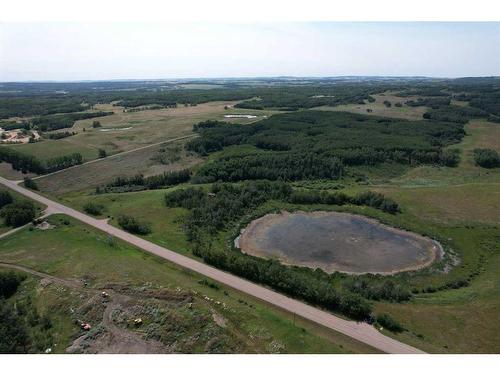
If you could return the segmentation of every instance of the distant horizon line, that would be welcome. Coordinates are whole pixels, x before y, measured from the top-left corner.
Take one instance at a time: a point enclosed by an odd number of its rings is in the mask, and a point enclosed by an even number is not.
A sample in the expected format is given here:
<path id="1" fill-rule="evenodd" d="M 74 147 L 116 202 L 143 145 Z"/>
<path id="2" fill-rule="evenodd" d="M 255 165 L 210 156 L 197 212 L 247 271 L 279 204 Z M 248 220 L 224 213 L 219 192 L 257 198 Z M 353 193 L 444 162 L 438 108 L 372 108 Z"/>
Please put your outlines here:
<path id="1" fill-rule="evenodd" d="M 167 78 L 121 78 L 99 79 L 71 79 L 67 80 L 63 79 L 47 80 L 16 80 L 0 81 L 0 84 L 19 83 L 82 83 L 89 82 L 141 82 L 148 81 L 152 82 L 159 81 L 178 81 L 201 80 L 207 81 L 212 80 L 247 80 L 254 79 L 258 80 L 273 79 L 331 79 L 354 78 L 360 78 L 399 79 L 403 78 L 420 79 L 439 79 L 448 80 L 468 78 L 500 78 L 500 75 L 458 76 L 454 77 L 436 76 L 412 75 L 397 75 L 393 76 L 389 75 L 349 75 L 327 76 L 304 76 L 285 75 L 281 76 L 247 76 L 209 77 L 189 77 Z"/>

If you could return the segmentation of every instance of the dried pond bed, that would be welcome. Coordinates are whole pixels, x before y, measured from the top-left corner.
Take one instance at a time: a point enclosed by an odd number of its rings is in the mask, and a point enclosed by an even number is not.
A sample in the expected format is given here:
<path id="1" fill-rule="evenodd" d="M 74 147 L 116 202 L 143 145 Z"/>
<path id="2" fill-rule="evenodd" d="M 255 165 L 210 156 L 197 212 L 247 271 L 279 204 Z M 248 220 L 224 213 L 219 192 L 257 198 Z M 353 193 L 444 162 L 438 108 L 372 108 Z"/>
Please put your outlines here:
<path id="1" fill-rule="evenodd" d="M 305 212 L 269 214 L 251 222 L 236 241 L 236 245 L 245 253 L 259 257 L 276 259 L 285 264 L 318 268 L 330 273 L 335 271 L 358 274 L 365 273 L 391 274 L 404 271 L 417 270 L 428 266 L 436 260 L 442 258 L 442 249 L 439 243 L 429 238 L 382 224 L 374 219 L 347 213 L 317 211 L 310 213 Z"/>

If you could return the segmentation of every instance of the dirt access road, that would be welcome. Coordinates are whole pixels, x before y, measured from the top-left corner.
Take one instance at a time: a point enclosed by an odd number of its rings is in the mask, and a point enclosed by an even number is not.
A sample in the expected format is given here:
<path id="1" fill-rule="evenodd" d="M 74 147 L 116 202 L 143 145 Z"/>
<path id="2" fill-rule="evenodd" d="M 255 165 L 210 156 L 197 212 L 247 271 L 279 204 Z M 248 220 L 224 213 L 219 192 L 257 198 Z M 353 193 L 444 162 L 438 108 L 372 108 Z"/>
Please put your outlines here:
<path id="1" fill-rule="evenodd" d="M 334 330 L 387 353 L 402 354 L 420 354 L 425 352 L 384 335 L 369 324 L 345 320 L 324 311 L 288 297 L 259 285 L 253 283 L 172 251 L 124 231 L 108 224 L 106 220 L 99 220 L 42 196 L 34 192 L 19 186 L 16 182 L 0 177 L 0 184 L 5 186 L 23 195 L 47 206 L 46 214 L 60 213 L 65 214 L 129 243 L 147 252 L 151 253 L 176 264 L 196 272 L 228 286 L 307 319 L 330 329 Z"/>

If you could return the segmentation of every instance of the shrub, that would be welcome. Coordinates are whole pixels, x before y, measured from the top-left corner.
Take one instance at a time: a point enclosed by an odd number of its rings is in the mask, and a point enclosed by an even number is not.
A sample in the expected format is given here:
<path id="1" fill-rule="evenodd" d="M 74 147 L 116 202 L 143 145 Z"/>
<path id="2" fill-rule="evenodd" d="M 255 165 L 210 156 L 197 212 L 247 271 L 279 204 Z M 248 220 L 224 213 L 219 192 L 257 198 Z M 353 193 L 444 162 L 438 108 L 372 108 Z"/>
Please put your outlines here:
<path id="1" fill-rule="evenodd" d="M 500 166 L 500 157 L 497 151 L 490 149 L 481 149 L 477 148 L 479 149 L 474 149 L 474 158 L 477 165 L 486 168 L 496 168 Z"/>
<path id="2" fill-rule="evenodd" d="M 384 195 L 374 192 L 368 191 L 364 192 L 358 194 L 353 200 L 355 204 L 361 205 L 365 205 L 380 209 L 386 212 L 393 214 L 401 211 L 397 203 L 390 199 L 384 197 Z"/>
<path id="3" fill-rule="evenodd" d="M 92 127 L 94 128 L 98 128 L 102 126 L 100 122 L 96 120 L 95 119 L 92 123 Z"/>
<path id="4" fill-rule="evenodd" d="M 151 233 L 151 228 L 150 224 L 145 222 L 141 222 L 133 217 L 125 215 L 120 215 L 118 219 L 118 224 L 125 230 L 131 233 L 145 235 Z"/>
<path id="5" fill-rule="evenodd" d="M 20 284 L 26 277 L 13 271 L 9 271 L 7 272 L 0 272 L 0 298 L 4 298 L 6 299 L 14 295 L 17 289 Z"/>
<path id="6" fill-rule="evenodd" d="M 105 158 L 107 155 L 106 151 L 103 149 L 99 149 L 98 152 L 98 157 L 101 158 Z"/>
<path id="7" fill-rule="evenodd" d="M 378 324 L 379 324 L 383 327 L 393 332 L 400 332 L 404 331 L 404 327 L 398 322 L 391 317 L 390 315 L 383 313 L 382 314 L 378 314 L 376 319 Z"/>
<path id="8" fill-rule="evenodd" d="M 92 202 L 89 202 L 85 204 L 83 208 L 85 212 L 92 215 L 97 216 L 102 214 L 104 209 L 104 206 L 100 204 Z"/>
<path id="9" fill-rule="evenodd" d="M 4 190 L 0 190 L 0 209 L 9 204 L 13 202 L 13 200 L 12 196 L 8 191 Z"/>
<path id="10" fill-rule="evenodd" d="M 30 178 L 29 177 L 25 177 L 24 180 L 24 186 L 29 189 L 35 190 L 39 190 L 37 185 L 35 181 L 34 181 Z"/>

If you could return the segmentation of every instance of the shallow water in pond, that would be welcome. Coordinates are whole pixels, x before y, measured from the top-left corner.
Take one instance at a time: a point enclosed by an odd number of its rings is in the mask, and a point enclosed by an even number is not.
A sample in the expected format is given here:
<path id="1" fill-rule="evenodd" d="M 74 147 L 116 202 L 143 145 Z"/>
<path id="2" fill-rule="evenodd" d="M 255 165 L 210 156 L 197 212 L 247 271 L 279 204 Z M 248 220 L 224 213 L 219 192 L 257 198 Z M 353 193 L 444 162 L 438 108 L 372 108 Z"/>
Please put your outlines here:
<path id="1" fill-rule="evenodd" d="M 248 226 L 237 240 L 238 245 L 242 251 L 251 255 L 279 260 L 283 263 L 322 269 L 328 272 L 336 271 L 354 273 L 376 273 L 387 274 L 422 268 L 428 265 L 441 256 L 441 247 L 437 242 L 417 234 L 396 229 L 362 216 L 336 212 L 289 213 L 285 212 L 279 214 L 270 214 L 254 221 Z"/>

